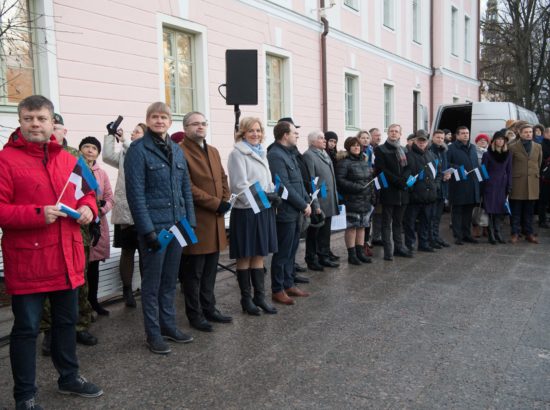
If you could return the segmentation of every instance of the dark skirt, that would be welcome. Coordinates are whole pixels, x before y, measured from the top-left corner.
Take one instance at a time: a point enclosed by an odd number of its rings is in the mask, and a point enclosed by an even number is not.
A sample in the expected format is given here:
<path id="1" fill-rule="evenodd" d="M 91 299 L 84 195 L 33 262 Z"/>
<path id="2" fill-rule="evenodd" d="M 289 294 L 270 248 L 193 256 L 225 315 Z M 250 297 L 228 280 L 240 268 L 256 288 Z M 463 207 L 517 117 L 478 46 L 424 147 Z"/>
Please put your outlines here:
<path id="1" fill-rule="evenodd" d="M 127 228 L 122 229 L 121 225 L 115 223 L 114 228 L 114 236 L 113 247 L 117 248 L 130 249 L 138 249 L 138 238 L 137 231 L 134 224 L 126 227 Z"/>
<path id="2" fill-rule="evenodd" d="M 278 252 L 275 215 L 273 208 L 266 209 L 257 214 L 253 213 L 252 209 L 242 209 L 232 208 L 230 216 L 230 238 L 229 242 L 231 259 L 244 258 L 256 256 L 266 256 L 271 253 Z"/>

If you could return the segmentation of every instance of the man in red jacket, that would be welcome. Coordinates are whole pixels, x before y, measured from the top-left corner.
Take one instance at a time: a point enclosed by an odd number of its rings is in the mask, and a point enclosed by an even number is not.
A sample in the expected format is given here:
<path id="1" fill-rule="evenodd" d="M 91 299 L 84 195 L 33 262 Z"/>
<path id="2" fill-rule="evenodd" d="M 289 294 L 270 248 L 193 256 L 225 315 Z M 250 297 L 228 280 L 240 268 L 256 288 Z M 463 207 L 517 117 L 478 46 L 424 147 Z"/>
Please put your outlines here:
<path id="1" fill-rule="evenodd" d="M 74 394 L 84 397 L 96 397 L 102 394 L 102 390 L 79 375 L 76 348 L 75 326 L 78 315 L 78 287 L 84 283 L 84 251 L 79 226 L 88 224 L 98 215 L 94 192 L 90 191 L 77 200 L 75 194 L 75 187 L 72 183 L 66 184 L 77 160 L 62 149 L 53 136 L 53 104 L 43 96 L 30 96 L 19 102 L 18 111 L 20 127 L 12 134 L 0 154 L 0 227 L 3 231 L 2 244 L 5 281 L 7 292 L 12 295 L 12 307 L 14 322 L 10 338 L 10 355 L 14 384 L 14 396 L 17 409 L 42 408 L 35 403 L 36 387 L 36 343 L 44 300 L 48 297 L 51 303 L 52 325 L 51 333 L 52 337 L 51 354 L 52 360 L 60 375 L 58 381 L 59 392 L 63 394 Z M 62 193 L 61 201 L 81 214 L 76 220 L 59 211 L 56 205 L 59 197 Z"/>

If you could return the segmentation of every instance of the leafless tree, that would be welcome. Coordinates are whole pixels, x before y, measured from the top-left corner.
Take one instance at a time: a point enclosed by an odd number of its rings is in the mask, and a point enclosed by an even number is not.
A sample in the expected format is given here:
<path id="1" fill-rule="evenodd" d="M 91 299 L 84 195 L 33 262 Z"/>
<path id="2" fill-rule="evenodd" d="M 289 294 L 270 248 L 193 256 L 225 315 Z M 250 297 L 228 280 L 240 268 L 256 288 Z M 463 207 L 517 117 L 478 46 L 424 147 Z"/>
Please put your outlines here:
<path id="1" fill-rule="evenodd" d="M 488 90 L 486 96 L 490 99 L 500 101 L 510 101 L 535 111 L 541 119 L 545 117 L 543 106 L 548 103 L 548 84 L 550 65 L 550 46 L 548 42 L 550 38 L 550 0 L 488 0 L 487 5 L 487 13 L 481 24 L 483 35 L 481 50 L 480 79 Z"/>
<path id="2" fill-rule="evenodd" d="M 34 68 L 34 56 L 38 49 L 37 45 L 33 42 L 33 31 L 39 28 L 37 24 L 41 16 L 34 13 L 28 9 L 27 0 L 0 0 L 0 96 L 11 101 L 17 101 L 26 96 L 28 89 L 33 84 Z"/>

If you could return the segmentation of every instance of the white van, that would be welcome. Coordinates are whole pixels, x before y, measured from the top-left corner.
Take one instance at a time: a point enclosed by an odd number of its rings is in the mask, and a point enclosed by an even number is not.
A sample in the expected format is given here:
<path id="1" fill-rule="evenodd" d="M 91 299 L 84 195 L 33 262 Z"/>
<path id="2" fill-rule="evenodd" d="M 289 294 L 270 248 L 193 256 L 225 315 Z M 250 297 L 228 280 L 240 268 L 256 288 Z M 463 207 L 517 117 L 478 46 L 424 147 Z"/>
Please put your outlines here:
<path id="1" fill-rule="evenodd" d="M 445 105 L 440 106 L 433 124 L 432 133 L 437 129 L 449 129 L 453 134 L 458 126 L 466 126 L 470 131 L 471 140 L 475 138 L 478 134 L 483 133 L 487 134 L 492 137 L 495 132 L 505 127 L 506 120 L 524 120 L 533 125 L 538 124 L 538 119 L 535 113 L 513 103 L 507 102 L 473 102 L 472 103 Z"/>

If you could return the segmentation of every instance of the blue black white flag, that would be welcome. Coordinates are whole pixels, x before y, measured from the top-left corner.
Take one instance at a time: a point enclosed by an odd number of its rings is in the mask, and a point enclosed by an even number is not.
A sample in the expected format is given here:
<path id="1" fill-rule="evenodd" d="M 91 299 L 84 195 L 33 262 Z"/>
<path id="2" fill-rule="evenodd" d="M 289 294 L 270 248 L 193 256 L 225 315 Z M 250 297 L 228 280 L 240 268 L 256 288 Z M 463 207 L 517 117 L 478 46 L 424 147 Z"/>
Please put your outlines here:
<path id="1" fill-rule="evenodd" d="M 263 210 L 271 208 L 271 205 L 264 191 L 258 181 L 255 182 L 245 190 L 243 192 L 247 199 L 254 213 L 257 214 Z"/>
<path id="2" fill-rule="evenodd" d="M 183 248 L 184 247 L 193 244 L 197 244 L 198 240 L 195 234 L 186 217 L 184 217 L 169 229 L 169 230 L 174 236 Z"/>
<path id="3" fill-rule="evenodd" d="M 91 191 L 96 191 L 100 188 L 93 174 L 87 165 L 82 157 L 80 157 L 77 162 L 69 177 L 69 182 L 75 185 L 75 198 L 78 200 L 84 196 Z"/>
<path id="4" fill-rule="evenodd" d="M 275 178 L 275 191 L 281 198 L 285 200 L 288 199 L 288 195 L 289 195 L 288 189 L 282 184 L 280 177 L 276 173 Z"/>

